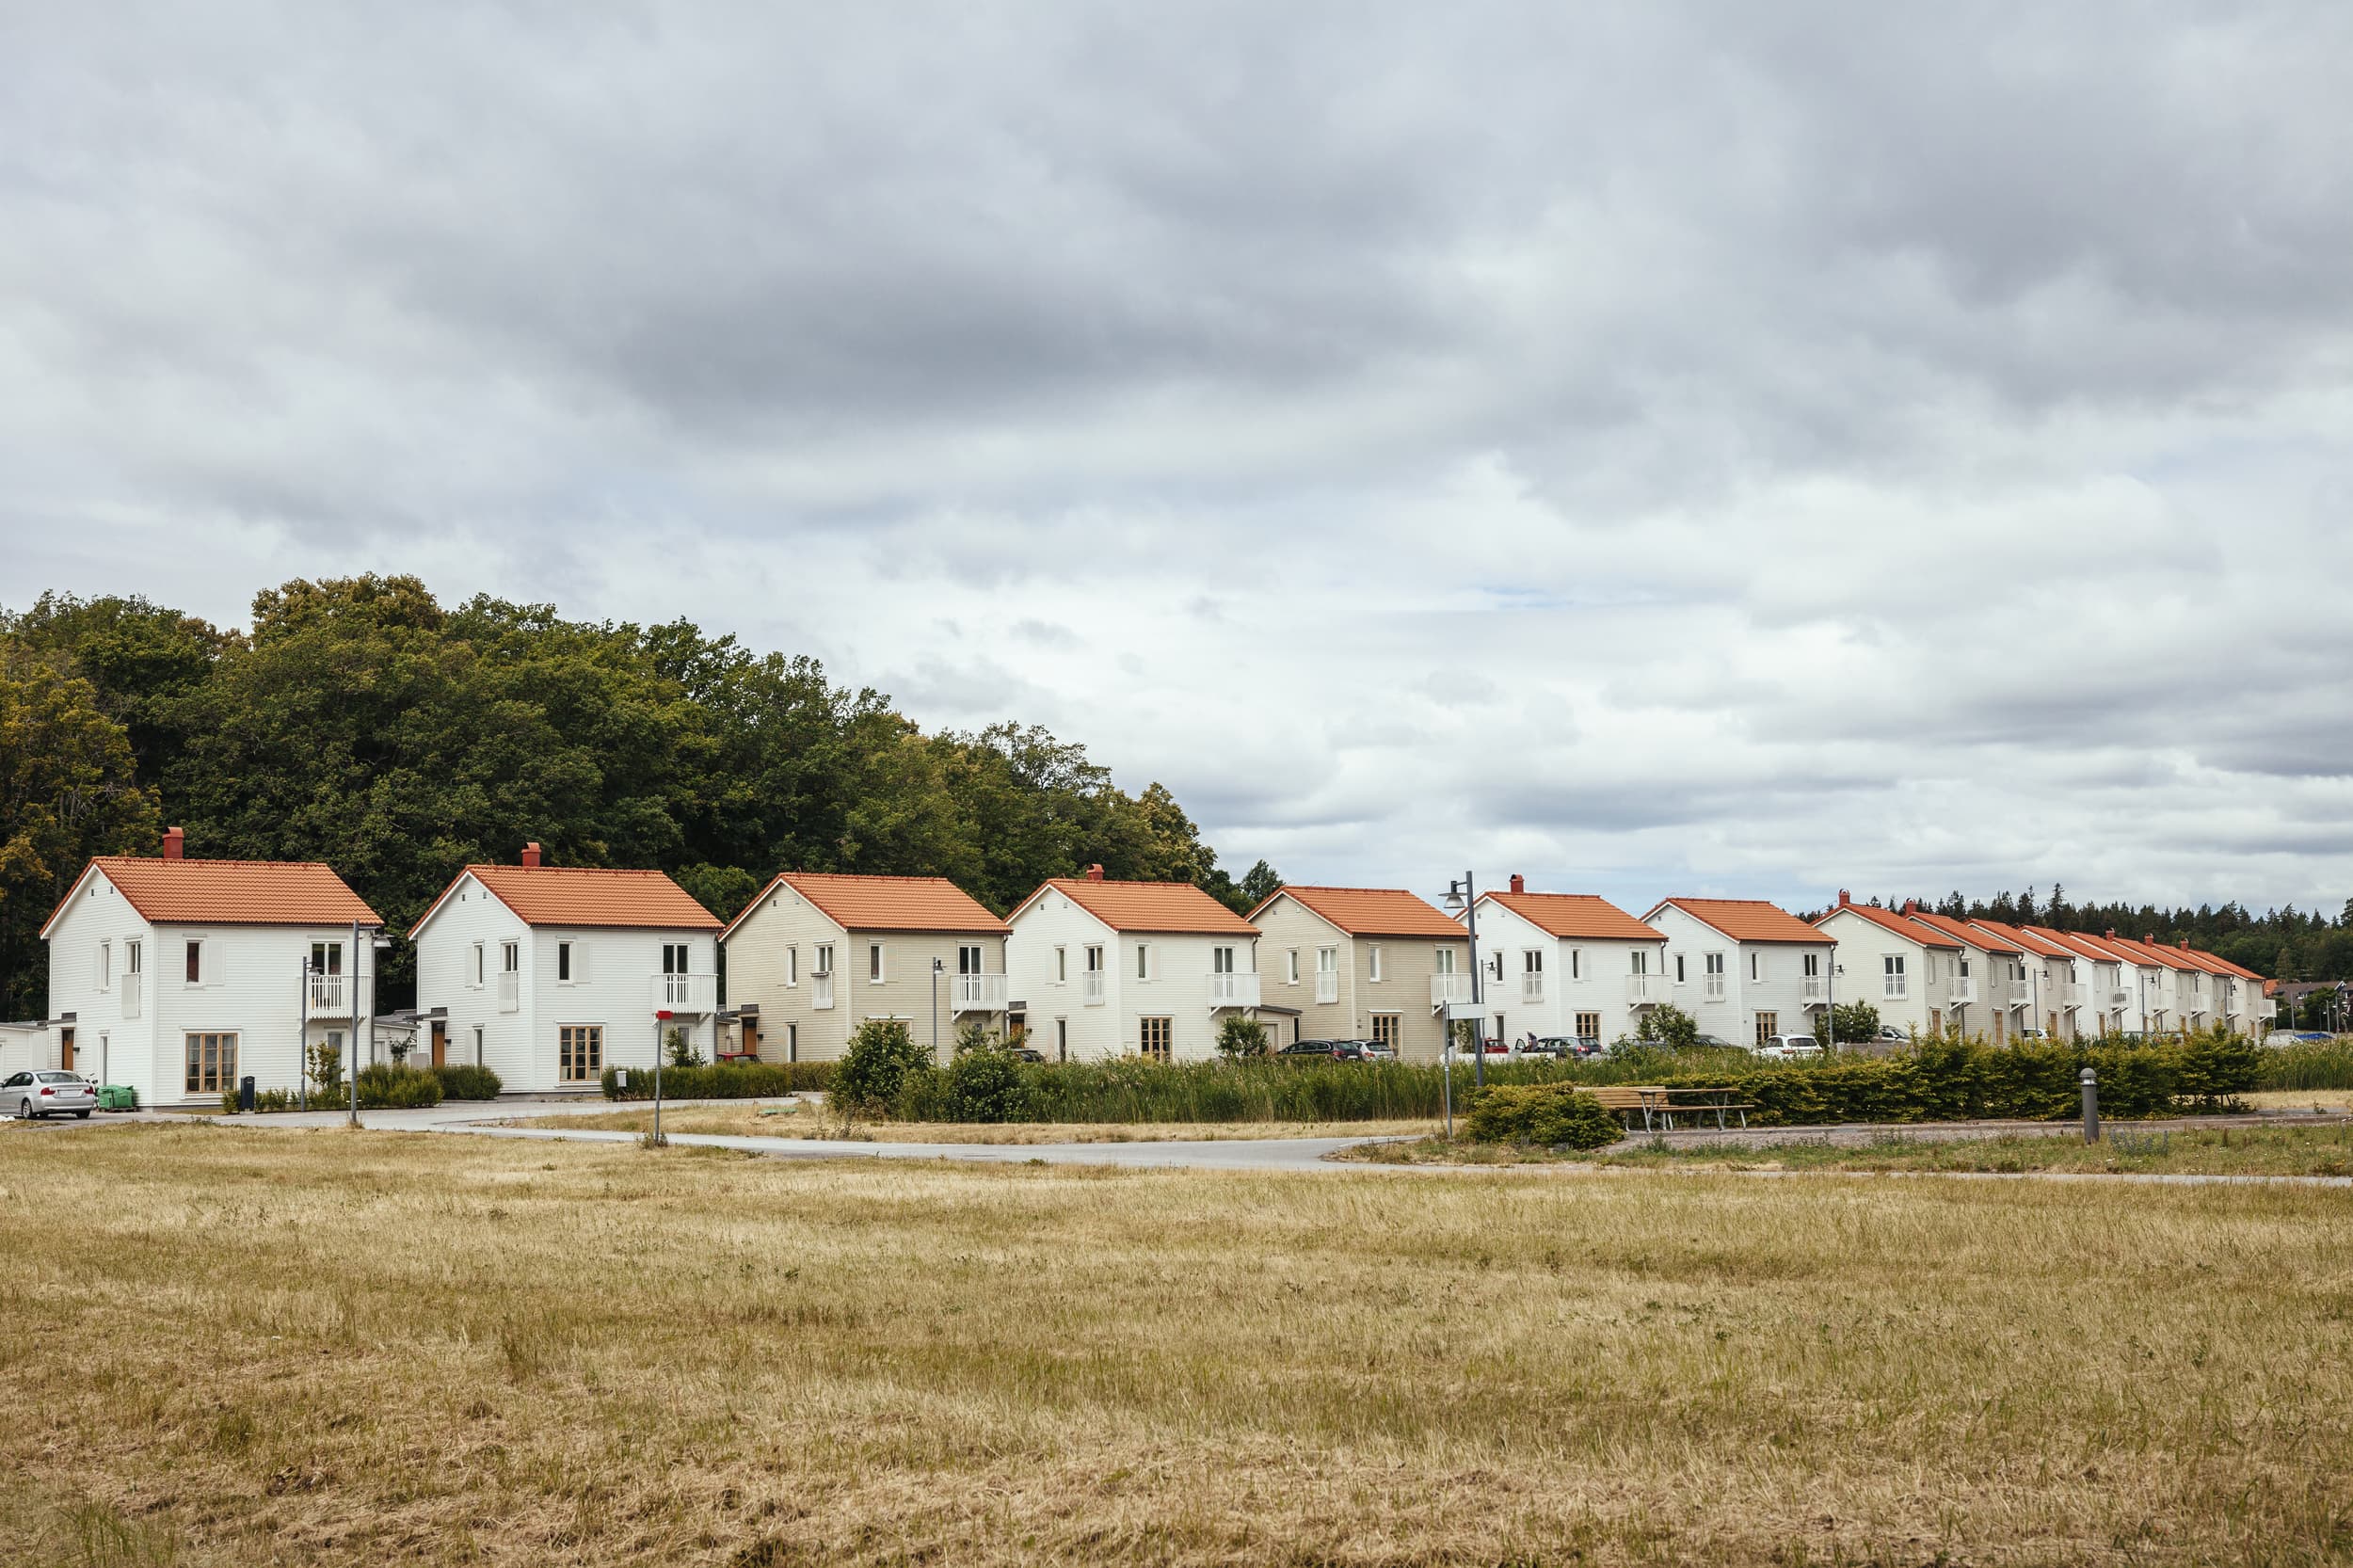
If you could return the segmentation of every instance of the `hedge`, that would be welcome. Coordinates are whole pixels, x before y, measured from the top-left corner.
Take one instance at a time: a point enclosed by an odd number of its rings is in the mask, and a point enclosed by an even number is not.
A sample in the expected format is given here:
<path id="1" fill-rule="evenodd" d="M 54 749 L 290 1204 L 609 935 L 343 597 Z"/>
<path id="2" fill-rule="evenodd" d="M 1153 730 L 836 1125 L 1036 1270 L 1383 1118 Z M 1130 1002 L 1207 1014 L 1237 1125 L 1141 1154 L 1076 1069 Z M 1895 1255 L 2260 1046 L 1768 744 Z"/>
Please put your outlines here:
<path id="1" fill-rule="evenodd" d="M 449 1099 L 486 1100 L 495 1099 L 501 1092 L 502 1080 L 496 1073 L 485 1067 L 470 1064 L 455 1064 L 429 1068 L 440 1081 L 444 1097 Z"/>
<path id="2" fill-rule="evenodd" d="M 663 1093 L 668 1098 L 757 1098 L 828 1089 L 836 1064 L 830 1062 L 783 1063 L 728 1063 L 685 1067 L 664 1066 L 662 1071 Z M 651 1100 L 655 1078 L 650 1067 L 631 1068 L 626 1089 L 616 1083 L 617 1069 L 607 1066 L 601 1076 L 601 1090 L 609 1100 Z"/>
<path id="3" fill-rule="evenodd" d="M 358 1076 L 358 1102 L 362 1109 L 423 1108 L 439 1104 L 444 1096 L 440 1080 L 429 1070 L 378 1062 L 363 1067 Z"/>
<path id="4" fill-rule="evenodd" d="M 1625 1133 L 1615 1113 L 1604 1108 L 1593 1096 L 1563 1083 L 1522 1086 L 1506 1085 L 1490 1088 L 1479 1096 L 1465 1124 L 1470 1139 L 1482 1143 L 1513 1143 L 1580 1149 L 1601 1148 L 1619 1141 Z"/>

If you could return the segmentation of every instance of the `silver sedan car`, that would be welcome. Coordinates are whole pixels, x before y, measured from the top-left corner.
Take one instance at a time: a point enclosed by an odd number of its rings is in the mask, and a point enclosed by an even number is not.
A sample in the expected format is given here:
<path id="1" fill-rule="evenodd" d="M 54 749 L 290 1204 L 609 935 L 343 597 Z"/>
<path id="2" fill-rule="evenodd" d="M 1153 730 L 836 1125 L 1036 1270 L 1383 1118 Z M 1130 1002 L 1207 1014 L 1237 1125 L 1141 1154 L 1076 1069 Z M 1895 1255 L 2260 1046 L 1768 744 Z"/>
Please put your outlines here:
<path id="1" fill-rule="evenodd" d="M 97 1087 L 74 1072 L 56 1070 L 31 1070 L 19 1072 L 0 1080 L 0 1108 L 12 1107 L 20 1119 L 43 1118 L 67 1112 L 86 1120 L 97 1107 Z"/>

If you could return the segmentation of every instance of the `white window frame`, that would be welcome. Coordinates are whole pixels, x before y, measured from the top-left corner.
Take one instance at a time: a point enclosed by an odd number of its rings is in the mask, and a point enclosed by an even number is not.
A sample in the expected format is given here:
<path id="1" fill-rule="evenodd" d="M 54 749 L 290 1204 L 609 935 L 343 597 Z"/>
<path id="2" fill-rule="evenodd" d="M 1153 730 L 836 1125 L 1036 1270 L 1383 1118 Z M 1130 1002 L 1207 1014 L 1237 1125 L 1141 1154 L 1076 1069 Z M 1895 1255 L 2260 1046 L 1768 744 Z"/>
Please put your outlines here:
<path id="1" fill-rule="evenodd" d="M 1756 950 L 1750 951 L 1750 979 L 1752 983 L 1761 982 L 1761 953 Z"/>
<path id="2" fill-rule="evenodd" d="M 1140 982 L 1148 982 L 1156 978 L 1156 965 L 1154 959 L 1153 943 L 1138 943 L 1135 948 L 1136 957 L 1135 978 Z"/>
<path id="3" fill-rule="evenodd" d="M 1573 982 L 1581 980 L 1581 966 L 1582 949 L 1572 948 L 1567 951 L 1570 961 L 1569 977 Z"/>
<path id="4" fill-rule="evenodd" d="M 869 942 L 869 984 L 887 984 L 888 965 L 886 944 L 878 942 Z"/>
<path id="5" fill-rule="evenodd" d="M 788 988 L 798 987 L 798 952 L 797 945 L 788 944 L 785 949 L 785 969 L 784 984 Z"/>
<path id="6" fill-rule="evenodd" d="M 1301 983 L 1301 968 L 1298 949 L 1294 947 L 1286 951 L 1286 984 L 1296 986 Z"/>
<path id="7" fill-rule="evenodd" d="M 561 939 L 556 944 L 557 952 L 556 980 L 559 984 L 576 984 L 575 966 L 572 940 Z"/>
<path id="8" fill-rule="evenodd" d="M 211 984 L 212 974 L 208 938 L 201 936 L 191 936 L 184 940 L 184 988 L 200 989 Z M 187 969 L 187 959 L 192 952 L 195 961 L 196 979 L 185 979 Z M 205 1033 L 217 1032 L 196 1031 L 188 1032 Z"/>
<path id="9" fill-rule="evenodd" d="M 1067 949 L 1065 944 L 1057 944 L 1054 950 L 1055 955 L 1055 984 L 1063 984 L 1067 983 Z"/>
<path id="10" fill-rule="evenodd" d="M 96 960 L 97 975 L 97 988 L 102 991 L 111 990 L 113 983 L 112 957 L 112 945 L 110 940 L 103 940 L 98 944 Z"/>
<path id="11" fill-rule="evenodd" d="M 471 987 L 479 990 L 485 985 L 487 970 L 486 942 L 478 941 L 472 944 L 472 963 Z"/>
<path id="12" fill-rule="evenodd" d="M 1380 983 L 1384 979 L 1383 957 L 1383 948 L 1378 944 L 1370 944 L 1368 949 L 1369 968 L 1369 983 Z"/>
<path id="13" fill-rule="evenodd" d="M 822 943 L 815 946 L 813 959 L 812 975 L 830 977 L 833 973 L 834 945 L 830 943 Z"/>

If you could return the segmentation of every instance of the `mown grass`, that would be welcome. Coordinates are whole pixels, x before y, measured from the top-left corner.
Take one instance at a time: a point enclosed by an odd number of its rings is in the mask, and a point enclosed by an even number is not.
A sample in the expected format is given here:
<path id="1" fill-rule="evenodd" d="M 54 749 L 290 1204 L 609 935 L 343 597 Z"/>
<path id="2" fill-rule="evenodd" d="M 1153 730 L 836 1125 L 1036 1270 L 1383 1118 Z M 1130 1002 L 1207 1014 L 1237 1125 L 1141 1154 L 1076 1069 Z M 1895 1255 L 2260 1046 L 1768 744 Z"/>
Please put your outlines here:
<path id="1" fill-rule="evenodd" d="M 2111 1128 L 2098 1144 L 2086 1144 L 2078 1133 L 2009 1133 L 1979 1138 L 1931 1138 L 1888 1131 L 1853 1144 L 1802 1138 L 1761 1146 L 1683 1144 L 1637 1136 L 1604 1151 L 1581 1153 L 1430 1138 L 1348 1150 L 1342 1158 L 1359 1162 L 1394 1165 L 1585 1165 L 1613 1169 L 1644 1168 L 1847 1172 L 2164 1174 L 2353 1176 L 2353 1125 L 2145 1130 Z"/>
<path id="2" fill-rule="evenodd" d="M 0 1375 L 20 1391 L 0 1415 L 0 1456 L 15 1496 L 0 1561 L 245 1563 L 932 1563 L 2319 1562 L 2353 1554 L 2353 1224 L 2341 1192 L 1943 1182 L 1462 1179 L 768 1161 L 673 1149 L 177 1125 L 0 1140 Z"/>

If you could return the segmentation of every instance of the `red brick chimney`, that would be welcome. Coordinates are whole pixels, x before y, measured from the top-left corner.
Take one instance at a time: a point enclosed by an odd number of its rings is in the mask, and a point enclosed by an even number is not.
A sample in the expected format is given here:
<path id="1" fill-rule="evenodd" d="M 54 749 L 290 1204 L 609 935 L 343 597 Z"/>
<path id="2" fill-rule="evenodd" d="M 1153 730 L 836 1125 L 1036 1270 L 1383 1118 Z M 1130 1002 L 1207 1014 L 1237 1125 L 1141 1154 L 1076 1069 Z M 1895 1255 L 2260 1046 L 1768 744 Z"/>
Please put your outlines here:
<path id="1" fill-rule="evenodd" d="M 2178 947 L 2183 951 L 2187 951 L 2188 945 L 2185 937 L 2178 939 Z"/>
<path id="2" fill-rule="evenodd" d="M 535 840 L 526 844 L 521 852 L 520 866 L 527 868 L 539 868 L 542 863 L 541 845 Z"/>
<path id="3" fill-rule="evenodd" d="M 165 860 L 179 861 L 184 858 L 184 830 L 179 826 L 170 826 L 165 833 L 162 840 L 161 856 Z"/>
<path id="4" fill-rule="evenodd" d="M 2105 937 L 2111 940 L 2115 939 L 2117 934 L 2114 928 L 2107 928 L 2105 933 Z"/>
<path id="5" fill-rule="evenodd" d="M 1838 906 L 1844 908 L 1851 905 L 1851 898 L 1849 890 L 1842 888 L 1838 892 L 1837 899 Z"/>
<path id="6" fill-rule="evenodd" d="M 1916 915 L 1918 911 L 1918 901 L 1914 899 L 1907 899 L 1904 904 L 1902 913 L 1908 917 Z"/>
<path id="7" fill-rule="evenodd" d="M 1511 892 L 1516 894 L 1526 893 L 1526 887 L 1524 875 L 1520 873 L 1513 873 L 1509 880 L 1509 888 Z"/>
<path id="8" fill-rule="evenodd" d="M 1099 863 L 1092 863 L 1086 869 L 1086 879 L 1093 882 L 1100 882 L 1104 880 L 1104 867 Z"/>
<path id="9" fill-rule="evenodd" d="M 2144 945 L 2154 947 L 2156 946 L 2153 933 L 2145 933 L 2143 940 Z"/>

